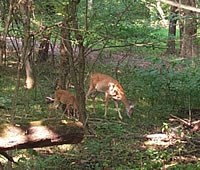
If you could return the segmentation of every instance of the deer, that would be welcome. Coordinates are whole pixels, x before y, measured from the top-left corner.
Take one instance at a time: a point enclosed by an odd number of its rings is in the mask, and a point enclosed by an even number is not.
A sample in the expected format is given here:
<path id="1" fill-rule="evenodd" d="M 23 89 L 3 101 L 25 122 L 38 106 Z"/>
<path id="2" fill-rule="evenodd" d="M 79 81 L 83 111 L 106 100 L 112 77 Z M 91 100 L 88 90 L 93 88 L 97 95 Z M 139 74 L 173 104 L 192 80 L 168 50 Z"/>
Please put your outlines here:
<path id="1" fill-rule="evenodd" d="M 108 109 L 108 104 L 110 99 L 113 99 L 115 104 L 116 109 L 118 113 L 119 118 L 122 120 L 122 116 L 120 111 L 119 108 L 119 103 L 117 102 L 121 101 L 124 105 L 127 113 L 127 115 L 130 119 L 133 111 L 134 105 L 130 104 L 125 94 L 124 90 L 122 86 L 117 80 L 106 74 L 98 73 L 94 73 L 90 75 L 89 82 L 89 88 L 86 94 L 86 100 L 88 100 L 88 97 L 92 94 L 94 94 L 93 98 L 92 96 L 93 104 L 93 110 L 94 114 L 96 111 L 95 104 L 95 100 L 96 96 L 100 93 L 105 93 L 105 110 L 104 117 L 108 116 L 107 115 Z"/>
<path id="2" fill-rule="evenodd" d="M 61 104 L 65 104 L 66 106 L 65 110 L 64 108 L 64 113 L 68 112 L 67 113 L 69 118 L 70 116 L 71 111 L 73 112 L 74 116 L 76 116 L 78 119 L 78 104 L 77 97 L 75 95 L 68 91 L 67 90 L 57 89 L 54 94 L 54 96 L 55 100 L 54 98 L 53 108 L 57 109 L 60 105 Z"/>

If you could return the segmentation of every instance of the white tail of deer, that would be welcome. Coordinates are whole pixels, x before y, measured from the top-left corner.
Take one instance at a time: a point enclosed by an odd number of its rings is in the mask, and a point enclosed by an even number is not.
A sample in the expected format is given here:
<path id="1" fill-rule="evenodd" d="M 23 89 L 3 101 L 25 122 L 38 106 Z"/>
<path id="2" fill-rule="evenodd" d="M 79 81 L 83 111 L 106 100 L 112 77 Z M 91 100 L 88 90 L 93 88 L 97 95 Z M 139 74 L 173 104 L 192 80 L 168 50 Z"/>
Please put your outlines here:
<path id="1" fill-rule="evenodd" d="M 128 101 L 124 92 L 124 90 L 119 82 L 110 76 L 109 76 L 105 74 L 97 73 L 95 73 L 90 75 L 90 81 L 89 88 L 86 95 L 86 100 L 92 93 L 94 94 L 93 99 L 93 111 L 96 112 L 95 109 L 95 97 L 97 96 L 98 92 L 102 92 L 105 93 L 105 112 L 104 116 L 106 117 L 108 110 L 108 103 L 111 98 L 113 99 L 120 119 L 122 119 L 122 116 L 119 109 L 118 102 L 119 101 L 121 101 L 124 105 L 125 106 L 128 117 L 130 118 L 133 111 L 134 105 L 130 105 Z"/>
<path id="2" fill-rule="evenodd" d="M 70 117 L 71 107 L 72 109 L 72 111 L 75 117 L 76 116 L 78 119 L 78 104 L 76 96 L 70 92 L 66 90 L 58 89 L 55 92 L 55 98 L 53 106 L 54 108 L 58 108 L 61 103 L 66 105 L 66 107 L 64 113 L 67 111 L 68 117 Z"/>

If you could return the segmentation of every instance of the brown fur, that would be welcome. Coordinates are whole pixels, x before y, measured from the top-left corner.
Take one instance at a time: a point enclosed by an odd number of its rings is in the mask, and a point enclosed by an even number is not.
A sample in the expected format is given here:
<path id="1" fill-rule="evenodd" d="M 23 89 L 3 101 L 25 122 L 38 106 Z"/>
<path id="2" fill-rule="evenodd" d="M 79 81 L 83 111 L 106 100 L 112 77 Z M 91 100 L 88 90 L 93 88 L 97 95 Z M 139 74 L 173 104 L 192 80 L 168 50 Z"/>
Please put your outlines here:
<path id="1" fill-rule="evenodd" d="M 110 76 L 105 74 L 99 73 L 95 73 L 90 75 L 90 82 L 88 91 L 86 95 L 86 97 L 87 99 L 89 95 L 93 93 L 95 93 L 94 97 L 93 98 L 93 108 L 95 113 L 95 98 L 99 91 L 105 93 L 105 112 L 104 116 L 106 116 L 108 108 L 108 103 L 111 98 L 114 99 L 115 105 L 117 109 L 120 120 L 122 117 L 118 107 L 118 101 L 122 101 L 125 106 L 127 113 L 128 117 L 129 115 L 129 118 L 132 112 L 133 105 L 130 105 L 125 95 L 124 90 L 120 83 L 116 80 Z"/>
<path id="2" fill-rule="evenodd" d="M 65 111 L 63 112 L 67 112 L 68 116 L 69 117 L 70 117 L 71 107 L 74 115 L 75 114 L 76 118 L 79 115 L 76 115 L 76 114 L 78 111 L 78 104 L 76 96 L 70 92 L 66 90 L 63 90 L 59 89 L 55 91 L 55 97 L 54 104 L 54 108 L 58 108 L 58 107 L 61 103 L 66 105 Z"/>

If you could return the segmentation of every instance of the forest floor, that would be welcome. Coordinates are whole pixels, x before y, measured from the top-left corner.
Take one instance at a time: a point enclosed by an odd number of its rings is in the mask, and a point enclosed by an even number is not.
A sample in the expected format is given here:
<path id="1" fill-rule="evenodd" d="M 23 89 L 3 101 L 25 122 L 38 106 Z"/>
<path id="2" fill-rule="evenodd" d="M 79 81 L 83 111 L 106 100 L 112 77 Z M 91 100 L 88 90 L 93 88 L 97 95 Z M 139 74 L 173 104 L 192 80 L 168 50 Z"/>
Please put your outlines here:
<path id="1" fill-rule="evenodd" d="M 86 134 L 84 139 L 80 144 L 70 145 L 64 145 L 35 149 L 17 150 L 13 151 L 13 157 L 20 165 L 13 165 L 13 169 L 42 169 L 47 169 L 92 170 L 113 170 L 136 169 L 140 170 L 153 169 L 200 169 L 199 156 L 199 129 L 193 130 L 194 126 L 188 126 L 180 120 L 188 121 L 188 113 L 184 110 L 176 110 L 169 109 L 168 105 L 161 105 L 143 103 L 141 99 L 137 99 L 135 110 L 130 120 L 123 111 L 123 120 L 120 120 L 114 108 L 114 105 L 111 101 L 108 117 L 104 119 L 104 107 L 103 96 L 99 95 L 97 102 L 97 113 L 92 113 L 91 100 L 87 101 L 88 116 L 89 116 L 88 122 L 89 128 L 92 133 Z M 59 119 L 63 117 L 61 110 L 50 110 L 48 105 L 45 101 L 45 97 L 53 94 L 54 81 L 57 75 L 57 70 L 52 70 L 52 66 L 43 64 L 37 68 L 36 67 L 39 84 L 36 90 L 35 89 L 28 91 L 23 88 L 24 75 L 21 76 L 21 82 L 18 93 L 17 100 L 17 104 L 15 109 L 16 113 L 14 118 L 15 122 L 24 122 L 49 118 Z M 6 123 L 10 122 L 12 118 L 12 104 L 14 99 L 16 80 L 16 68 L 10 67 L 1 70 L 0 81 L 0 105 L 5 107 L 0 108 L 1 122 Z M 138 66 L 140 69 L 148 67 L 152 63 L 139 57 L 131 58 L 126 54 L 119 54 L 115 55 L 110 55 L 104 59 L 98 58 L 97 63 L 104 65 L 106 63 L 112 66 L 108 68 L 100 67 L 94 68 L 98 71 L 102 70 L 104 72 L 109 69 L 112 74 L 117 70 L 120 72 L 119 77 L 126 77 L 125 73 L 121 69 L 121 65 L 131 64 L 132 67 Z M 194 120 L 198 120 L 200 115 L 200 110 L 196 110 Z M 2 159 L 3 165 L 7 167 L 7 161 Z M 95 56 L 93 61 L 97 61 Z M 174 114 L 179 117 L 173 117 Z M 126 89 L 128 94 L 129 88 Z M 127 82 L 132 80 L 128 79 Z"/>

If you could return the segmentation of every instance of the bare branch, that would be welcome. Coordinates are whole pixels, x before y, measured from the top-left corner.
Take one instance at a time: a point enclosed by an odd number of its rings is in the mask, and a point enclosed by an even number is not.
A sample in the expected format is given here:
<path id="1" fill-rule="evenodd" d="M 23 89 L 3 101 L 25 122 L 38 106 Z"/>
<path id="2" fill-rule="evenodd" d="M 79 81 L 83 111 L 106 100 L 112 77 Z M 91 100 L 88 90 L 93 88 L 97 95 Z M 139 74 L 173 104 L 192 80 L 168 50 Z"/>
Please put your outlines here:
<path id="1" fill-rule="evenodd" d="M 176 6 L 175 7 L 184 9 L 189 10 L 191 11 L 200 13 L 200 9 L 195 7 L 190 6 L 179 3 L 174 2 L 169 0 L 159 0 L 162 2 L 168 4 L 172 6 Z"/>

